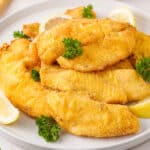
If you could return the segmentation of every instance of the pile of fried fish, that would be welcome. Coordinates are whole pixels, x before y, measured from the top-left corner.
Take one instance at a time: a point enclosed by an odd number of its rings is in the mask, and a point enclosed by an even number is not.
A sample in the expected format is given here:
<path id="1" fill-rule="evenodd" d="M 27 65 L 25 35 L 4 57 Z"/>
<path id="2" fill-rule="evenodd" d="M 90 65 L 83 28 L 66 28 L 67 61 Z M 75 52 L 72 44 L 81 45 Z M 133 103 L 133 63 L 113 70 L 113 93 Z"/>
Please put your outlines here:
<path id="1" fill-rule="evenodd" d="M 23 26 L 23 32 L 28 38 L 20 38 L 13 40 L 10 44 L 4 43 L 0 49 L 0 87 L 5 93 L 13 104 L 22 111 L 33 117 L 38 117 L 42 115 L 53 117 L 62 128 L 70 133 L 77 135 L 96 137 L 109 137 L 120 136 L 137 133 L 139 130 L 139 120 L 128 108 L 125 104 L 142 100 L 150 95 L 150 84 L 144 81 L 142 77 L 136 72 L 134 65 L 140 58 L 150 56 L 150 38 L 149 36 L 137 31 L 136 28 L 128 24 L 115 21 L 107 18 L 101 19 L 96 18 L 96 15 L 94 11 L 92 12 L 94 17 L 92 19 L 84 18 L 81 14 L 83 7 L 78 7 L 78 8 L 67 10 L 65 14 L 72 17 L 71 19 L 57 17 L 50 20 L 45 26 L 45 30 L 40 33 L 39 28 L 40 24 L 36 23 L 28 24 Z M 69 44 L 69 39 L 76 41 L 72 48 L 80 47 L 80 52 L 73 58 L 68 55 L 64 55 L 65 51 L 64 38 Z M 30 74 L 33 69 L 39 72 L 40 78 L 39 82 L 34 80 Z"/>

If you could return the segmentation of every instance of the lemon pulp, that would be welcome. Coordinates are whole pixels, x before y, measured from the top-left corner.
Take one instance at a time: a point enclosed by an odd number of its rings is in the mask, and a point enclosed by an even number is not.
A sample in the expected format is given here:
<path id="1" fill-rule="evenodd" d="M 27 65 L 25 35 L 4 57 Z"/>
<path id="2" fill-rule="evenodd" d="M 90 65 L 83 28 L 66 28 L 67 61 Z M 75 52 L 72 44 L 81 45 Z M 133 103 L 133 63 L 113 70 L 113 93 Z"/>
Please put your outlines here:
<path id="1" fill-rule="evenodd" d="M 117 21 L 124 22 L 131 24 L 131 25 L 136 27 L 136 23 L 137 25 L 136 20 L 136 19 L 134 15 L 130 9 L 126 7 L 122 7 L 124 8 L 121 8 L 113 10 L 110 14 L 110 18 Z"/>
<path id="2" fill-rule="evenodd" d="M 129 105 L 129 109 L 135 114 L 139 117 L 142 118 L 150 118 L 150 98 L 147 99 L 143 101 L 142 101 Z"/>
<path id="3" fill-rule="evenodd" d="M 1 90 L 0 92 L 0 123 L 3 124 L 10 124 L 14 122 L 19 118 L 19 114 L 20 114 L 18 109 L 13 106 L 5 95 Z"/>

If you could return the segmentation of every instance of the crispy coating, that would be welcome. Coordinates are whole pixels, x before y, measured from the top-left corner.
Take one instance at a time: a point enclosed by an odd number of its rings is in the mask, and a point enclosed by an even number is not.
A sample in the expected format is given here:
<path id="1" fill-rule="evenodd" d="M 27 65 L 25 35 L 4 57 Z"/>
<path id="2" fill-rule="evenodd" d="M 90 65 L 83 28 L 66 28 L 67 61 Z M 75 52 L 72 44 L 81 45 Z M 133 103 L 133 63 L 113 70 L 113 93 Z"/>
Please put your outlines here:
<path id="1" fill-rule="evenodd" d="M 111 66 L 110 66 L 107 68 L 105 69 L 133 69 L 133 67 L 129 59 L 125 59 L 125 60 L 120 61 L 117 63 Z"/>
<path id="2" fill-rule="evenodd" d="M 38 51 L 35 43 L 33 42 L 32 41 L 29 45 L 28 55 L 27 53 L 28 57 L 26 59 L 26 65 L 28 69 L 30 69 L 34 67 L 35 66 L 40 66 L 41 62 L 39 56 L 38 55 Z"/>
<path id="3" fill-rule="evenodd" d="M 123 41 L 121 41 L 121 37 L 127 37 L 127 34 L 126 33 L 120 37 L 116 37 L 116 38 L 114 41 L 110 35 L 108 36 L 110 37 L 104 37 L 107 38 L 103 40 L 102 45 L 101 43 L 97 43 L 91 44 L 87 46 L 83 46 L 83 54 L 73 59 L 66 59 L 66 58 L 62 56 L 58 57 L 57 61 L 59 65 L 63 68 L 68 69 L 73 69 L 78 71 L 87 72 L 95 71 L 104 69 L 108 66 L 110 66 L 116 63 L 124 58 L 126 58 L 132 53 L 128 51 L 129 47 L 128 47 L 129 45 L 126 47 L 124 44 L 125 39 L 122 38 Z M 119 41 L 117 40 L 120 40 L 120 41 L 120 44 Z"/>
<path id="4" fill-rule="evenodd" d="M 117 78 L 120 84 L 124 90 L 127 95 L 128 102 L 132 102 L 142 100 L 148 97 L 149 97 L 150 93 L 150 84 L 144 81 L 142 77 L 133 69 L 117 69 L 115 70 L 114 70 L 116 78 Z"/>
<path id="5" fill-rule="evenodd" d="M 117 136 L 126 135 L 137 132 L 139 129 L 139 124 L 137 119 L 129 110 L 126 106 L 110 104 L 101 103 L 92 100 L 83 94 L 75 92 L 76 93 L 63 93 L 51 92 L 51 99 L 48 100 L 50 106 L 53 111 L 53 115 L 56 120 L 64 129 L 73 134 L 78 135 L 86 136 L 99 137 L 112 137 Z"/>
<path id="6" fill-rule="evenodd" d="M 0 48 L 0 52 L 7 50 L 9 46 L 7 43 L 3 43 L 1 47 Z"/>
<path id="7" fill-rule="evenodd" d="M 19 39 L 12 42 L 12 43 L 6 51 L 2 51 L 0 58 L 0 87 L 4 90 L 6 94 L 14 105 L 24 112 L 31 116 L 36 117 L 41 115 L 52 116 L 59 124 L 63 128 L 67 131 L 73 134 L 78 135 L 97 137 L 109 137 L 126 135 L 136 133 L 139 129 L 139 124 L 138 120 L 136 116 L 132 114 L 126 106 L 119 105 L 105 104 L 97 102 L 92 99 L 84 93 L 80 92 L 60 92 L 51 90 L 43 87 L 39 82 L 35 82 L 31 77 L 30 72 L 26 67 L 26 59 L 28 51 L 29 41 L 23 39 Z"/>
<path id="8" fill-rule="evenodd" d="M 81 91 L 88 94 L 90 97 L 98 101 L 110 103 L 118 103 L 122 104 L 127 103 L 127 96 L 114 74 L 113 71 L 110 70 L 99 73 L 95 72 L 91 73 L 86 73 L 78 72 L 74 70 L 67 70 L 63 69 L 58 66 L 51 66 L 42 64 L 40 71 L 41 81 L 42 84 L 52 89 L 54 89 L 62 91 Z"/>
<path id="9" fill-rule="evenodd" d="M 49 116 L 51 115 L 50 107 L 48 105 L 46 100 L 47 98 L 47 94 L 45 93 L 49 92 L 41 86 L 40 83 L 33 81 L 32 77 L 31 79 L 30 71 L 26 69 L 25 64 L 25 63 L 21 61 L 17 62 L 19 61 L 15 62 L 13 62 L 9 63 L 5 69 L 0 69 L 2 72 L 3 70 L 3 74 L 0 75 L 1 87 L 4 91 L 13 104 L 18 108 L 29 115 L 33 117 L 37 117 L 42 115 Z M 1 65 L 5 66 L 6 65 L 2 64 L 1 63 L 0 68 L 2 67 Z M 7 69 L 9 70 L 4 70 Z"/>
<path id="10" fill-rule="evenodd" d="M 28 54 L 28 52 L 30 41 L 26 39 L 22 38 L 21 39 L 17 39 L 12 41 L 10 45 L 11 46 L 7 45 L 7 49 L 5 49 L 4 53 L 8 53 L 6 58 L 8 59 L 6 62 L 12 61 L 16 60 L 16 61 L 26 57 Z M 1 52 L 3 52 L 3 48 L 2 47 Z M 8 52 L 9 50 L 9 54 Z M 4 60 L 5 61 L 5 57 Z"/>
<path id="11" fill-rule="evenodd" d="M 51 29 L 57 25 L 58 25 L 67 21 L 68 19 L 67 18 L 57 17 L 55 18 L 49 19 L 45 25 L 45 30 L 47 30 Z"/>
<path id="12" fill-rule="evenodd" d="M 132 52 L 136 42 L 136 32 L 134 28 L 127 24 L 121 23 L 116 22 L 109 19 L 83 19 L 79 20 L 77 19 L 75 20 L 71 20 L 59 25 L 48 31 L 47 31 L 40 36 L 39 37 L 36 43 L 38 48 L 38 53 L 42 61 L 47 64 L 51 64 L 57 60 L 61 67 L 69 69 L 73 69 L 85 72 L 90 71 L 97 70 L 101 70 L 108 66 L 112 65 L 119 61 L 128 57 Z M 82 55 L 75 58 L 71 60 L 66 59 L 60 55 L 64 54 L 64 46 L 62 42 L 63 38 L 67 37 L 77 39 L 82 43 L 83 53 Z"/>
<path id="13" fill-rule="evenodd" d="M 134 55 L 134 59 L 135 57 L 136 62 L 143 57 L 150 57 L 150 36 L 145 34 L 146 33 L 138 32 L 138 35 L 136 47 L 133 53 Z"/>
<path id="14" fill-rule="evenodd" d="M 3 51 L 1 51 L 2 53 L 0 59 L 0 82 L 1 82 L 0 86 L 4 91 L 14 105 L 21 110 L 29 115 L 33 117 L 35 117 L 39 116 L 43 114 L 49 116 L 51 111 L 50 110 L 46 101 L 46 94 L 47 90 L 43 87 L 39 83 L 34 81 L 31 77 L 30 72 L 31 71 L 26 68 L 26 58 L 28 53 L 29 45 L 29 41 L 25 39 L 20 39 L 13 41 L 7 50 Z"/>
<path id="15" fill-rule="evenodd" d="M 38 23 L 30 23 L 32 24 L 23 25 L 23 33 L 28 36 L 34 38 L 39 34 L 39 30 L 40 24 Z"/>
<path id="16" fill-rule="evenodd" d="M 150 95 L 150 85 L 143 80 L 136 72 L 134 69 L 124 69 L 114 68 L 109 68 L 106 70 L 99 72 L 86 73 L 78 72 L 74 70 L 67 70 L 63 69 L 58 66 L 51 66 L 42 64 L 40 71 L 41 81 L 42 84 L 52 89 L 56 89 L 62 91 L 81 91 L 88 94 L 90 97 L 98 101 L 116 104 L 116 103 L 123 104 L 130 102 L 142 100 Z M 119 67 L 119 64 L 116 66 Z"/>
<path id="17" fill-rule="evenodd" d="M 84 7 L 76 7 L 78 8 L 68 9 L 65 13 L 65 14 L 70 16 L 74 19 L 84 18 L 82 14 L 83 12 Z M 92 13 L 93 17 L 92 19 L 96 18 L 96 14 L 92 9 Z"/>
<path id="18" fill-rule="evenodd" d="M 146 33 L 138 32 L 137 35 L 137 39 L 136 46 L 133 52 L 133 54 L 129 59 L 129 60 L 133 67 L 134 66 L 135 68 L 135 65 L 141 58 L 146 57 L 150 57 L 150 36 L 145 34 Z"/>

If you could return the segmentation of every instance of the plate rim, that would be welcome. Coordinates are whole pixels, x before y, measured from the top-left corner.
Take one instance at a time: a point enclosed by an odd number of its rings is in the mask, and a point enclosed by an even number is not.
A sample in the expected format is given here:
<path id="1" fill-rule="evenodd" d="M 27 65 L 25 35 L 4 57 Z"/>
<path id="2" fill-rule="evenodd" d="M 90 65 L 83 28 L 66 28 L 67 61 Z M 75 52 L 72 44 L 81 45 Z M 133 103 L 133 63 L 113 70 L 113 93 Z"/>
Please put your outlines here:
<path id="1" fill-rule="evenodd" d="M 98 148 L 100 147 L 93 147 L 92 149 L 96 150 L 106 150 L 112 148 L 112 149 L 115 148 L 119 148 L 120 146 L 120 148 L 126 144 L 128 144 L 128 145 L 130 148 L 134 146 L 135 146 L 135 143 L 137 143 L 138 140 L 138 144 L 136 144 L 137 145 L 138 145 L 149 139 L 150 139 L 150 129 L 147 129 L 149 130 L 143 132 L 139 135 L 135 135 L 132 139 L 127 139 L 126 141 L 120 142 L 116 145 L 117 144 L 113 144 L 108 147 Z M 38 144 L 38 143 L 33 142 L 31 143 L 24 138 L 23 137 L 19 137 L 10 132 L 4 128 L 0 126 L 0 130 L 5 134 L 6 134 L 12 138 L 14 138 L 19 141 L 32 146 L 44 149 L 48 149 L 51 148 L 56 149 L 56 146 L 51 145 L 51 147 Z M 70 148 L 65 149 L 67 148 L 66 147 L 58 146 L 57 145 L 57 150 L 70 150 Z M 92 148 L 82 148 L 82 150 L 92 150 L 90 149 Z M 72 150 L 77 149 L 81 149 L 79 148 L 71 148 Z M 144 138 L 147 137 L 146 139 Z"/>
<path id="2" fill-rule="evenodd" d="M 150 127 L 148 130 L 143 132 L 138 135 L 136 135 L 131 139 L 127 139 L 126 141 L 120 142 L 116 144 L 111 144 L 110 146 L 101 148 L 97 147 L 93 147 L 93 149 L 97 149 L 101 150 L 104 149 L 117 148 L 121 147 L 126 144 L 131 147 L 135 146 L 138 140 L 138 144 L 140 144 L 149 139 L 150 139 Z M 19 137 L 13 133 L 9 132 L 8 130 L 3 127 L 0 126 L 0 131 L 9 136 L 11 137 L 9 138 L 15 138 L 18 142 L 22 142 L 29 145 L 39 148 L 46 149 L 52 148 L 56 149 L 66 150 L 66 147 L 59 146 L 51 145 L 51 147 L 45 146 L 34 142 L 30 142 L 30 141 L 22 137 Z M 21 12 L 21 13 L 25 12 L 29 9 L 33 9 L 31 8 L 36 7 L 42 4 L 44 4 L 49 1 L 53 1 L 52 2 L 55 0 L 45 0 L 40 2 L 32 4 L 10 14 L 6 16 L 1 19 L 0 20 L 0 24 L 5 24 L 5 22 L 9 20 L 11 17 L 13 18 L 17 16 L 17 14 Z M 118 5 L 119 3 L 128 6 L 137 13 L 149 19 L 150 21 L 150 15 L 144 11 L 138 8 L 136 8 L 127 4 L 127 3 L 117 1 Z M 81 149 L 91 150 L 91 148 L 83 148 Z M 111 0 L 112 2 L 116 2 L 115 0 Z M 70 149 L 75 149 L 76 148 L 72 148 Z M 69 149 L 71 148 L 67 148 Z M 80 149 L 79 147 L 78 149 Z"/>

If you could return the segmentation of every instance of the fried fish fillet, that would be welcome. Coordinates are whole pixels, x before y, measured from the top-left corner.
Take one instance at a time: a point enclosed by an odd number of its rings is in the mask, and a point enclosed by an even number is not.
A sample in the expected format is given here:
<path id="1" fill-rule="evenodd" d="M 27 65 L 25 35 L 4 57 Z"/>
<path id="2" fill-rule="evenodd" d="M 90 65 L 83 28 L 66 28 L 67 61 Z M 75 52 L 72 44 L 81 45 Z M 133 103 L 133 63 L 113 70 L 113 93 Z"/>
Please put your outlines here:
<path id="1" fill-rule="evenodd" d="M 13 104 L 26 113 L 31 116 L 36 117 L 41 115 L 52 116 L 59 124 L 63 128 L 69 132 L 76 135 L 90 136 L 95 137 L 109 137 L 126 135 L 136 133 L 139 129 L 139 124 L 138 120 L 136 116 L 132 114 L 126 106 L 109 104 L 105 104 L 97 102 L 92 99 L 87 95 L 83 94 L 80 92 L 60 92 L 51 90 L 43 87 L 39 82 L 35 82 L 31 77 L 30 72 L 26 67 L 26 60 L 28 49 L 28 45 L 26 40 L 19 39 L 12 42 L 12 44 L 4 51 L 1 51 L 0 60 L 0 87 L 4 90 L 6 94 L 10 99 Z M 0 48 L 2 50 L 5 48 Z"/>
<path id="2" fill-rule="evenodd" d="M 76 19 L 83 18 L 83 15 L 82 15 L 84 7 L 75 7 L 77 8 L 69 9 L 63 14 L 67 15 L 66 18 L 62 16 L 63 17 L 58 17 L 49 19 L 45 24 L 45 30 L 47 30 L 58 24 L 59 24 L 67 20 L 68 20 L 68 19 L 70 15 L 70 19 L 72 18 Z M 23 33 L 30 37 L 34 38 L 39 34 L 40 24 L 41 23 L 29 23 L 31 24 L 27 24 L 23 25 Z M 96 14 L 93 10 L 92 12 L 93 16 L 93 19 L 96 18 Z"/>
<path id="3" fill-rule="evenodd" d="M 39 32 L 40 24 L 38 23 L 33 23 L 29 24 L 23 25 L 23 33 L 28 36 L 34 38 L 39 34 Z"/>
<path id="4" fill-rule="evenodd" d="M 42 84 L 47 87 L 58 90 L 63 91 L 81 91 L 87 93 L 90 97 L 94 99 L 102 102 L 111 103 L 116 104 L 114 103 L 124 104 L 128 102 L 142 100 L 150 95 L 150 85 L 143 80 L 136 72 L 134 69 L 109 69 L 99 72 L 86 73 L 78 72 L 74 70 L 67 70 L 63 69 L 58 66 L 51 66 L 43 64 L 42 65 L 40 70 L 41 82 Z"/>
<path id="5" fill-rule="evenodd" d="M 127 98 L 126 94 L 118 81 L 111 70 L 102 72 L 103 73 L 85 73 L 79 72 L 72 70 L 68 70 L 62 69 L 58 66 L 51 66 L 42 64 L 42 66 L 40 70 L 41 81 L 42 85 L 43 85 L 52 89 L 63 91 L 81 91 L 88 94 L 90 97 L 94 99 L 102 102 L 113 103 L 118 103 L 122 104 L 127 103 Z"/>
<path id="6" fill-rule="evenodd" d="M 67 11 L 63 14 L 67 15 L 66 18 L 62 16 L 63 17 L 58 17 L 49 19 L 45 24 L 45 30 L 47 30 L 69 19 L 69 17 L 74 19 L 84 18 L 82 14 L 83 12 L 84 7 L 76 7 L 76 8 L 65 10 Z M 29 23 L 31 24 L 27 24 L 23 25 L 23 33 L 30 37 L 34 38 L 39 34 L 40 28 L 40 23 Z M 93 17 L 92 19 L 96 18 L 96 14 L 93 10 L 92 12 L 91 10 Z"/>
<path id="7" fill-rule="evenodd" d="M 133 69 L 133 67 L 129 59 L 125 59 L 125 60 L 120 61 L 117 63 L 113 65 L 106 68 L 107 69 Z"/>
<path id="8" fill-rule="evenodd" d="M 75 92 L 75 94 L 71 92 L 63 93 L 51 92 L 51 99 L 47 100 L 53 111 L 53 115 L 57 122 L 66 130 L 73 134 L 78 135 L 86 136 L 103 137 L 110 137 L 124 135 L 130 134 L 132 131 L 137 132 L 139 128 L 139 124 L 136 119 L 134 115 L 130 112 L 126 106 L 110 104 L 102 103 L 97 102 L 92 100 L 84 95 Z"/>
<path id="9" fill-rule="evenodd" d="M 143 57 L 150 57 L 150 36 L 145 34 L 146 33 L 139 32 L 138 35 L 136 47 L 134 51 L 133 52 L 134 56 L 136 60 L 137 61 Z"/>
<path id="10" fill-rule="evenodd" d="M 63 68 L 68 69 L 73 69 L 78 71 L 87 72 L 101 70 L 105 69 L 108 66 L 110 66 L 114 64 L 120 60 L 123 60 L 120 58 L 125 57 L 125 58 L 132 53 L 126 50 L 130 48 L 123 45 L 124 42 L 120 40 L 121 38 L 122 37 L 116 37 L 115 41 L 111 36 L 105 38 L 108 40 L 104 40 L 102 46 L 101 43 L 97 43 L 91 44 L 87 46 L 83 46 L 83 49 L 84 51 L 82 55 L 77 57 L 73 59 L 66 59 L 66 58 L 62 56 L 58 57 L 57 61 L 59 65 Z M 125 35 L 124 33 L 124 37 L 126 38 L 128 33 Z M 118 40 L 118 38 L 120 41 L 120 44 Z M 124 40 L 123 37 L 122 40 Z M 112 36 L 114 36 L 113 34 Z"/>
<path id="11" fill-rule="evenodd" d="M 150 36 L 145 34 L 146 33 L 138 32 L 137 35 L 137 39 L 136 46 L 133 52 L 133 54 L 129 59 L 131 64 L 135 67 L 135 65 L 141 58 L 146 57 L 150 57 Z"/>
<path id="12" fill-rule="evenodd" d="M 14 105 L 24 112 L 33 117 L 41 116 L 42 114 L 50 116 L 50 109 L 48 106 L 46 99 L 46 94 L 48 91 L 37 82 L 33 81 L 31 77 L 30 72 L 26 67 L 26 58 L 28 53 L 29 45 L 29 41 L 25 39 L 19 39 L 14 41 L 12 41 L 10 46 L 5 49 L 1 49 L 0 64 L 0 82 L 1 82 L 0 86 L 4 91 Z"/>
<path id="13" fill-rule="evenodd" d="M 90 71 L 97 70 L 101 70 L 108 66 L 112 65 L 119 61 L 128 57 L 132 52 L 135 47 L 136 39 L 136 31 L 133 27 L 128 24 L 116 22 L 112 20 L 108 19 L 72 19 L 47 31 L 40 35 L 36 43 L 38 49 L 38 53 L 42 61 L 47 64 L 52 64 L 57 60 L 61 67 L 66 68 L 73 69 L 85 72 Z M 66 59 L 61 56 L 64 52 L 64 46 L 62 40 L 67 37 L 79 40 L 82 43 L 81 46 L 83 49 L 83 54 L 71 60 Z"/>
<path id="14" fill-rule="evenodd" d="M 142 77 L 133 69 L 117 69 L 115 70 L 114 71 L 115 75 L 119 82 L 121 86 L 124 90 L 127 96 L 128 101 L 131 102 L 142 100 L 150 96 L 150 84 L 144 81 Z"/>

